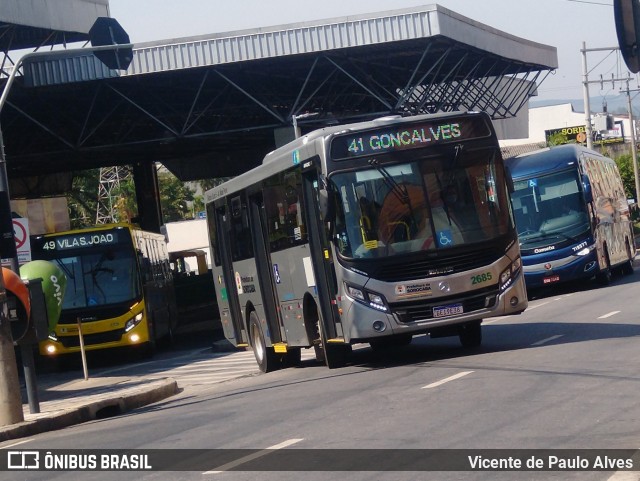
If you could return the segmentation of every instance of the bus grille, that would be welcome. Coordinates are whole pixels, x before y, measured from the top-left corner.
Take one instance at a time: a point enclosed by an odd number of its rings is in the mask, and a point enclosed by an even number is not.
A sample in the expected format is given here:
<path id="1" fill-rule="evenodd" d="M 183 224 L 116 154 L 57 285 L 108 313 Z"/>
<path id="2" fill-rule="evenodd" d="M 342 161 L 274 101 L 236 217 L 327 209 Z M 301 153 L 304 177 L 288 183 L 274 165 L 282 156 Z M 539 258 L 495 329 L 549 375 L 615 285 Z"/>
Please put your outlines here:
<path id="1" fill-rule="evenodd" d="M 119 342 L 125 332 L 123 328 L 117 330 L 93 334 L 83 335 L 84 345 L 92 345 L 113 342 Z M 59 336 L 58 341 L 62 343 L 65 348 L 79 347 L 80 344 L 78 336 Z"/>
<path id="2" fill-rule="evenodd" d="M 436 301 L 426 302 L 423 300 L 404 303 L 396 303 L 390 304 L 391 311 L 397 316 L 399 322 L 406 323 L 416 322 L 433 319 L 433 308 L 453 304 L 462 304 L 464 314 L 479 310 L 493 307 L 497 301 L 498 291 L 495 287 L 491 288 L 482 290 L 472 297 L 460 298 L 452 297 L 444 298 L 440 298 Z"/>
<path id="3" fill-rule="evenodd" d="M 457 273 L 489 265 L 497 260 L 504 254 L 504 250 L 492 248 L 483 250 L 465 250 L 453 256 L 449 256 L 441 259 L 437 257 L 431 258 L 412 258 L 409 262 L 394 258 L 394 262 L 377 269 L 375 273 L 371 272 L 371 276 L 382 281 L 391 282 L 414 280 Z"/>

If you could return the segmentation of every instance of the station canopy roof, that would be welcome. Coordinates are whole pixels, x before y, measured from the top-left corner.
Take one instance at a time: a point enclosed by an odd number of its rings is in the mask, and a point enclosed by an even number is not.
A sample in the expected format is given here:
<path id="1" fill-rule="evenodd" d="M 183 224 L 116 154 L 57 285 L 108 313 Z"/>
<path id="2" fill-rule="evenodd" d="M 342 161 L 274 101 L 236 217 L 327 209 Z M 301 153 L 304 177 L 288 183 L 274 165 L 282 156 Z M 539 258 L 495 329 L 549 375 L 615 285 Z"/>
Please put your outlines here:
<path id="1" fill-rule="evenodd" d="M 436 5 L 135 45 L 133 63 L 122 73 L 105 68 L 90 52 L 69 51 L 62 57 L 27 60 L 20 78 L 14 83 L 1 117 L 9 179 L 66 171 L 160 161 L 183 181 L 236 175 L 260 164 L 264 155 L 276 147 L 276 140 L 293 136 L 293 117 L 303 132 L 329 125 L 389 115 L 459 110 L 485 110 L 495 119 L 510 119 L 525 106 L 539 84 L 557 65 L 556 47 L 535 43 L 489 27 Z"/>
<path id="2" fill-rule="evenodd" d="M 43 0 L 0 0 L 0 51 L 5 52 L 83 41 L 88 40 L 88 33 L 96 18 L 103 16 L 108 16 L 108 0 L 57 0 L 48 2 Z"/>

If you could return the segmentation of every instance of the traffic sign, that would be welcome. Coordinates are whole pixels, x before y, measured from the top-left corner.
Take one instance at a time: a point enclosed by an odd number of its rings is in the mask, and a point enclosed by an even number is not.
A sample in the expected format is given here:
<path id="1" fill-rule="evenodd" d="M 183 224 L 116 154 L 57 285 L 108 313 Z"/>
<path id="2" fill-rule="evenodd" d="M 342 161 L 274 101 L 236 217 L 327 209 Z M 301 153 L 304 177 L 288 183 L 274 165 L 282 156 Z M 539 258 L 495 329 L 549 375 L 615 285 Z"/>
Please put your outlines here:
<path id="1" fill-rule="evenodd" d="M 18 262 L 20 265 L 25 263 L 31 261 L 31 252 L 28 219 L 26 218 L 16 218 L 12 219 L 14 235 L 16 246 Z"/>
<path id="2" fill-rule="evenodd" d="M 633 73 L 638 73 L 640 70 L 640 0 L 614 0 L 613 4 L 614 10 L 614 17 L 619 46 L 624 60 L 629 70 Z"/>
<path id="3" fill-rule="evenodd" d="M 98 17 L 89 31 L 92 46 L 106 46 L 111 45 L 115 46 L 125 44 L 130 44 L 129 36 L 116 19 L 109 17 Z M 123 48 L 119 47 L 111 50 L 94 51 L 94 55 L 104 64 L 109 68 L 115 70 L 126 70 L 130 64 L 133 58 L 132 47 Z"/>

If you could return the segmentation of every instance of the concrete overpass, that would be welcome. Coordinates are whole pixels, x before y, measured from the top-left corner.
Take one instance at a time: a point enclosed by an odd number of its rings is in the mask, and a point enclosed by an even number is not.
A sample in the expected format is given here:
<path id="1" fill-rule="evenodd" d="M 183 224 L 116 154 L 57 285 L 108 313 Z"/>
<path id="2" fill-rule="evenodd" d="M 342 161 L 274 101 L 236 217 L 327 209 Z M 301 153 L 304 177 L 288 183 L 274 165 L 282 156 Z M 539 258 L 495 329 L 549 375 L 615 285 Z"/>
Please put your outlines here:
<path id="1" fill-rule="evenodd" d="M 538 84 L 557 66 L 556 48 L 510 35 L 434 4 L 428 6 L 135 45 L 133 64 L 124 72 L 110 71 L 89 53 L 70 52 L 67 57 L 28 63 L 13 89 L 0 119 L 4 137 L 9 177 L 14 186 L 17 179 L 24 195 L 36 196 L 61 186 L 41 180 L 69 171 L 117 165 L 133 165 L 139 190 L 153 188 L 152 163 L 159 161 L 183 181 L 236 175 L 260 163 L 266 153 L 293 137 L 293 119 L 300 114 L 312 114 L 296 122 L 303 132 L 328 125 L 398 113 L 405 114 L 456 110 L 485 110 L 495 119 L 510 119 L 526 107 Z M 157 226 L 162 221 L 153 218 L 148 225 Z"/>

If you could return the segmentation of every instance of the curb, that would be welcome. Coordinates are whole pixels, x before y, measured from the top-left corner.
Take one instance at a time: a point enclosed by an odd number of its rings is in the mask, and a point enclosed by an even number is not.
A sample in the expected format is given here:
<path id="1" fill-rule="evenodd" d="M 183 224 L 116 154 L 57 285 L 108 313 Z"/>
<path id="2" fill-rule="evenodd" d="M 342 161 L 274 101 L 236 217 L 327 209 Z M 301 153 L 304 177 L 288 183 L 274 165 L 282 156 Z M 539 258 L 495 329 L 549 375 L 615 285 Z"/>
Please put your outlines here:
<path id="1" fill-rule="evenodd" d="M 48 431 L 64 428 L 69 426 L 124 413 L 131 410 L 162 400 L 179 392 L 177 382 L 173 379 L 168 378 L 155 381 L 144 387 L 135 387 L 116 392 L 108 397 L 104 397 L 93 401 L 89 400 L 70 408 L 54 411 L 39 418 L 18 423 L 10 426 L 0 427 L 0 442 L 33 435 Z"/>

